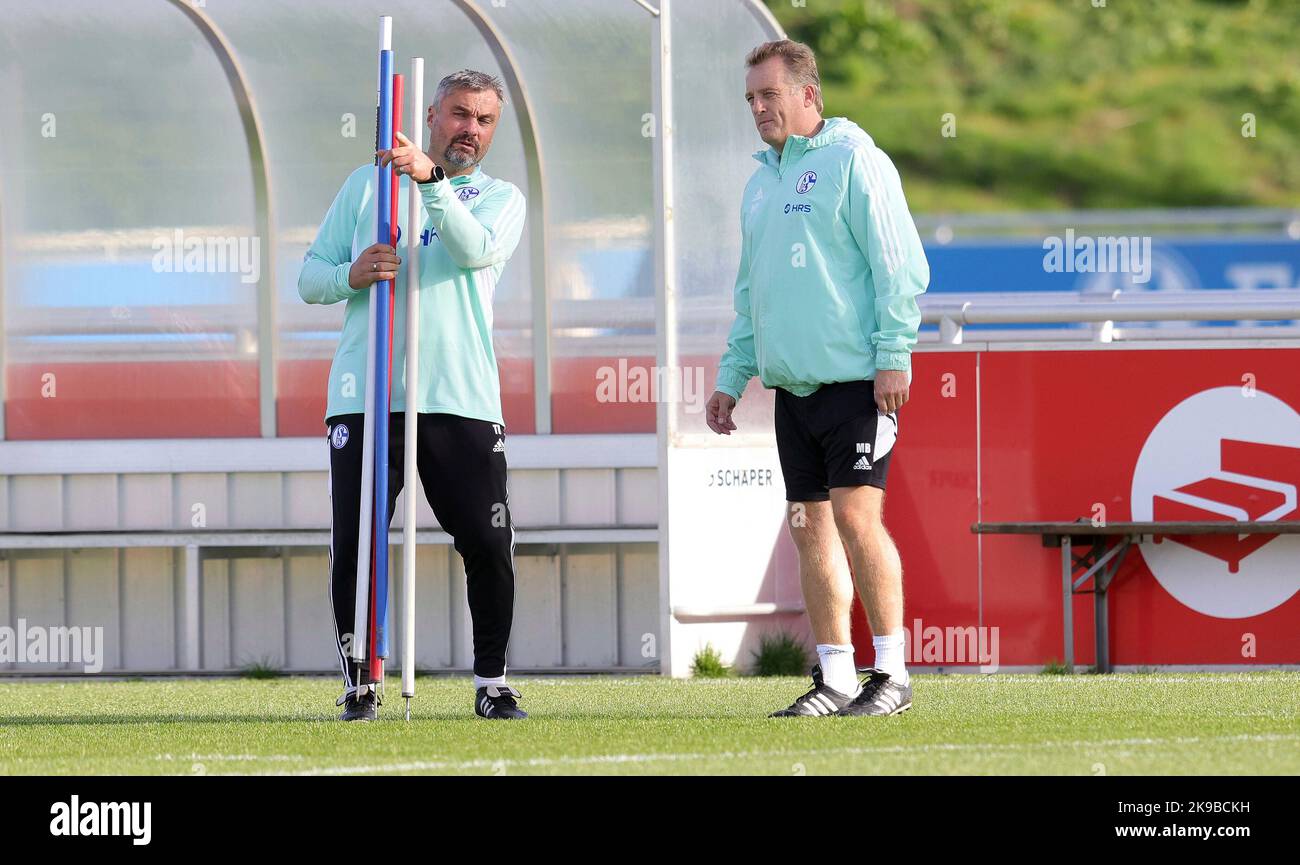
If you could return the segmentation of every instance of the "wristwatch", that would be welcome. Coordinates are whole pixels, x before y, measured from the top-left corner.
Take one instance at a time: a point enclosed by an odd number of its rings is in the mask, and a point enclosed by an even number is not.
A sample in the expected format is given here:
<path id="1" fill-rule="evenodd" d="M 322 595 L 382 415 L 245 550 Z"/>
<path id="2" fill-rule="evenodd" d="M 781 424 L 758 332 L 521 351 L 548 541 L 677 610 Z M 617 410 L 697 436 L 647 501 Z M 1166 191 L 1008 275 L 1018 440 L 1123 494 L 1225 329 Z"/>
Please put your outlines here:
<path id="1" fill-rule="evenodd" d="M 445 172 L 441 166 L 435 164 L 429 180 L 422 182 L 426 184 L 440 182 L 446 178 Z"/>

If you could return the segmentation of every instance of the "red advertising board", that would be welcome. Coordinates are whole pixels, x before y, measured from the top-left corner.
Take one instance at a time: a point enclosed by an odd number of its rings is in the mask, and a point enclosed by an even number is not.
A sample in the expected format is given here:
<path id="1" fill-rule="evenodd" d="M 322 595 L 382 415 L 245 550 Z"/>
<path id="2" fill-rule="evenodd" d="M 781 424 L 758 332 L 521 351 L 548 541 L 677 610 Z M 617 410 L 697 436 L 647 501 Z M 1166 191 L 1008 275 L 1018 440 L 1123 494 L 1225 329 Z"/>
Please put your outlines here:
<path id="1" fill-rule="evenodd" d="M 912 399 L 900 415 L 903 423 L 887 496 L 886 521 L 904 559 L 910 662 L 933 666 L 959 666 L 950 649 L 925 655 L 948 629 L 997 629 L 986 641 L 998 650 L 997 666 L 1039 666 L 1062 659 L 1061 553 L 1033 536 L 971 535 L 970 523 L 1094 520 L 1237 519 L 1296 519 L 1300 466 L 1300 348 L 1130 348 L 1111 345 L 1077 349 L 923 352 L 915 355 Z M 1211 541 L 1149 539 L 1129 554 L 1109 593 L 1111 662 L 1117 666 L 1300 664 L 1300 536 L 1237 537 L 1230 535 Z M 1094 663 L 1093 599 L 1085 594 L 1074 599 L 1076 664 Z M 872 660 L 866 628 L 857 627 L 860 662 Z"/>

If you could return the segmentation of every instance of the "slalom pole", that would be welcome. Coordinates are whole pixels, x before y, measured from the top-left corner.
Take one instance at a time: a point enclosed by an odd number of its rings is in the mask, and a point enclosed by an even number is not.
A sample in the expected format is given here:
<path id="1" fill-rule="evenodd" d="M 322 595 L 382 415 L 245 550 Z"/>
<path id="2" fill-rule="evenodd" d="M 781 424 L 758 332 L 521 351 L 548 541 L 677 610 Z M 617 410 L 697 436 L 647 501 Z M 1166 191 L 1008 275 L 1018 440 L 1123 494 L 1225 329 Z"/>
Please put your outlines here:
<path id="1" fill-rule="evenodd" d="M 351 657 L 360 665 L 358 674 L 364 676 L 364 665 L 368 659 L 369 637 L 369 602 L 374 560 L 374 548 L 372 535 L 374 490 L 374 448 L 377 429 L 374 407 L 373 384 L 376 378 L 377 312 L 376 292 L 373 284 L 368 294 L 368 315 L 365 381 L 367 397 L 364 410 L 361 484 L 356 573 L 355 610 Z M 391 17 L 380 17 L 379 53 L 380 59 L 377 92 L 376 135 L 376 151 L 380 150 L 384 140 L 382 132 L 384 112 L 382 102 L 386 83 L 382 61 L 383 53 L 391 50 Z M 376 174 L 380 174 L 376 155 Z"/>
<path id="2" fill-rule="evenodd" d="M 383 682 L 383 663 L 389 656 L 388 636 L 389 632 L 389 597 L 391 553 L 388 543 L 388 528 L 391 521 L 387 494 L 383 501 L 382 523 L 376 523 L 377 537 L 383 537 L 382 556 L 377 560 L 375 590 L 372 600 L 371 631 L 373 635 L 372 657 L 377 668 L 377 681 Z M 396 306 L 396 279 L 386 281 L 388 320 L 382 335 L 380 362 L 384 364 L 384 404 L 386 413 L 391 412 L 393 341 Z M 399 209 L 399 177 L 395 169 L 390 168 L 384 182 L 388 183 L 388 244 L 396 250 L 399 244 L 400 228 L 398 217 Z M 401 130 L 403 87 L 403 76 L 392 74 L 390 99 L 391 137 L 384 149 L 397 146 L 396 136 Z M 389 451 L 385 449 L 383 468 L 385 483 L 390 476 L 388 465 Z M 385 437 L 390 432 L 386 424 Z M 377 463 L 376 472 L 381 470 Z"/>
<path id="3" fill-rule="evenodd" d="M 421 199 L 416 182 L 408 176 L 407 195 L 406 273 L 407 279 L 406 306 L 406 348 L 404 488 L 402 607 L 401 692 L 405 700 L 405 718 L 410 721 L 410 703 L 415 694 L 414 672 L 415 586 L 416 548 L 418 367 L 420 293 L 419 270 Z M 410 139 L 418 151 L 423 148 L 423 58 L 413 58 L 411 68 Z"/>
<path id="4" fill-rule="evenodd" d="M 376 353 L 375 376 L 370 394 L 376 418 L 375 433 L 372 543 L 374 558 L 370 615 L 369 658 L 371 681 L 383 683 L 383 656 L 386 645 L 385 624 L 389 553 L 388 539 L 389 403 L 393 280 L 383 280 L 372 287 L 376 309 Z M 392 147 L 393 51 L 389 49 L 380 52 L 380 139 L 384 150 Z M 393 240 L 391 168 L 380 167 L 376 188 L 377 242 L 391 244 Z"/>

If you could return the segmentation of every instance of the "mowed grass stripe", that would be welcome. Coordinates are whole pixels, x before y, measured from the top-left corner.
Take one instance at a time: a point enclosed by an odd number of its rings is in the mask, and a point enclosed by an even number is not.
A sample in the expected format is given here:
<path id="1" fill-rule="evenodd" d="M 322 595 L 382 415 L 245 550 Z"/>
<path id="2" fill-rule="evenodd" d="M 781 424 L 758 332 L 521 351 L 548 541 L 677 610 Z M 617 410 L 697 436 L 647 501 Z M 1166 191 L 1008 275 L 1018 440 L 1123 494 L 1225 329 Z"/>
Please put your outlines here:
<path id="1" fill-rule="evenodd" d="M 467 678 L 422 677 L 410 724 L 401 720 L 401 701 L 393 690 L 377 724 L 347 725 L 335 721 L 336 682 L 312 678 L 1 683 L 4 716 L 0 728 L 0 773 L 264 773 L 614 774 L 1039 773 L 1066 774 L 1176 773 L 1300 773 L 1300 674 L 1288 671 L 1241 674 L 1120 674 L 1109 676 L 916 676 L 916 710 L 892 719 L 769 720 L 764 716 L 807 688 L 803 679 L 668 680 L 657 677 L 517 678 L 531 720 L 518 724 L 484 722 L 471 716 L 472 692 Z"/>

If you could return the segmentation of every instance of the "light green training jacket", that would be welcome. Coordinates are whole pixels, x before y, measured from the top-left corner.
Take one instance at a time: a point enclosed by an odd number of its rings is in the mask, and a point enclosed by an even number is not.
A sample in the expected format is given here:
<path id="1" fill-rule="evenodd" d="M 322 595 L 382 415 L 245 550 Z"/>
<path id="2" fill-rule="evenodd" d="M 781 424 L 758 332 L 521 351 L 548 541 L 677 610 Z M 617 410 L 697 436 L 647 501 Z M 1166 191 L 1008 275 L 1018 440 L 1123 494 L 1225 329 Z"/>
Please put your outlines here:
<path id="1" fill-rule="evenodd" d="M 805 397 L 827 383 L 873 379 L 878 369 L 908 370 L 921 318 L 917 300 L 929 283 L 929 269 L 915 225 L 906 206 L 898 171 L 865 131 L 848 119 L 829 117 L 814 138 L 791 135 L 779 156 L 772 147 L 753 155 L 762 164 L 747 183 L 742 201 L 742 251 L 734 295 L 736 317 L 719 368 L 716 389 L 739 399 L 751 377 L 758 375 L 765 388 L 780 388 Z"/>
<path id="2" fill-rule="evenodd" d="M 492 343 L 493 293 L 504 268 L 520 241 L 526 212 L 525 196 L 511 183 L 489 177 L 478 167 L 470 174 L 418 186 L 423 204 L 419 221 L 421 290 L 418 412 L 451 414 L 503 424 L 497 363 Z M 365 374 L 369 289 L 354 290 L 347 284 L 351 262 L 376 241 L 375 166 L 370 163 L 355 170 L 340 189 L 306 255 L 298 284 L 300 296 L 308 303 L 347 302 L 341 338 L 330 370 L 326 416 L 364 412 L 367 386 Z M 393 320 L 391 412 L 406 411 L 405 369 L 407 234 L 406 190 L 411 179 L 400 177 L 398 255 L 402 260 L 398 275 Z"/>

